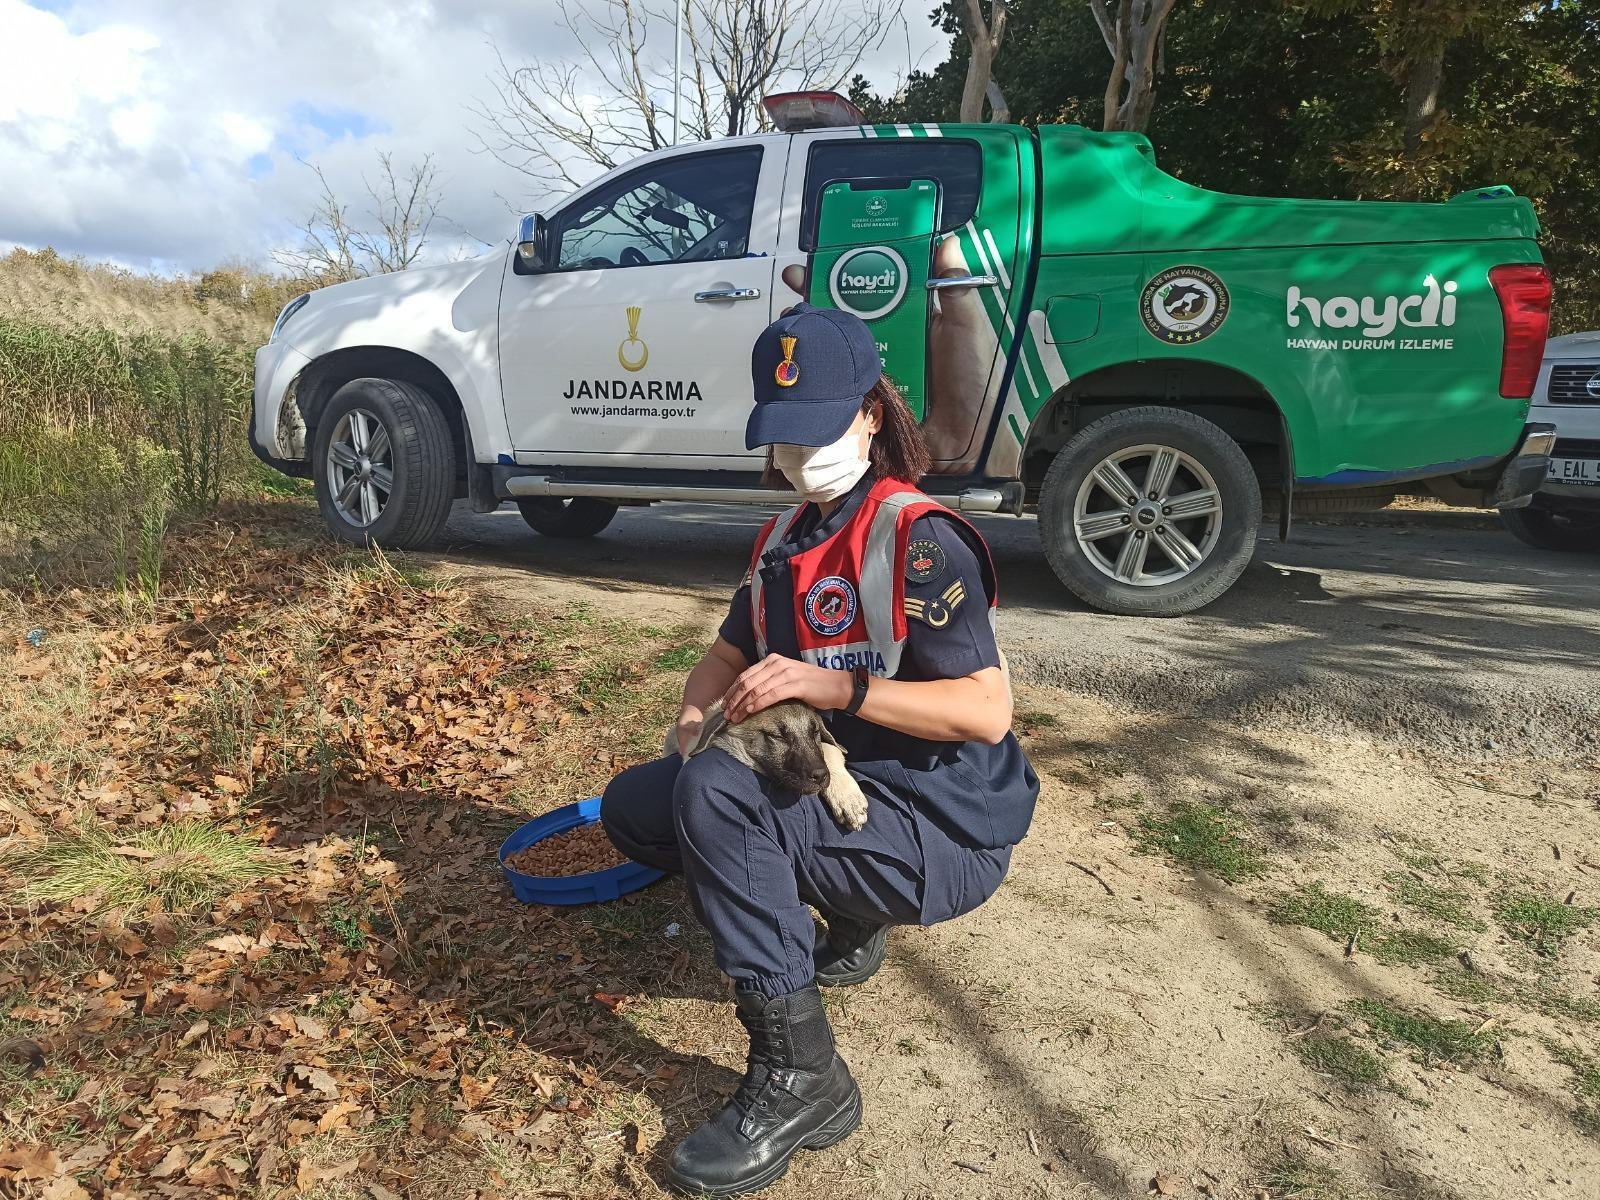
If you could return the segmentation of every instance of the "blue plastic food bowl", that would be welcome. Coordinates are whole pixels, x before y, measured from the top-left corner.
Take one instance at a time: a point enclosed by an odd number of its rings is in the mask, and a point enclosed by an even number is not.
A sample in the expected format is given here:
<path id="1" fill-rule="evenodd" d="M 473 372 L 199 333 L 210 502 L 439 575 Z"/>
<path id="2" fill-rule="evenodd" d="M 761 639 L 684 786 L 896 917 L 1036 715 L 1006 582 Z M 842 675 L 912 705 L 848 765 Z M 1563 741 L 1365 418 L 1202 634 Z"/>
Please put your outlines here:
<path id="1" fill-rule="evenodd" d="M 501 869 L 515 896 L 521 902 L 554 905 L 575 905 L 610 901 L 643 888 L 663 877 L 664 871 L 633 862 L 601 871 L 562 877 L 533 876 L 508 867 L 505 861 L 508 855 L 522 850 L 536 842 L 599 821 L 601 800 L 597 797 L 569 804 L 524 824 L 504 841 L 498 853 Z"/>

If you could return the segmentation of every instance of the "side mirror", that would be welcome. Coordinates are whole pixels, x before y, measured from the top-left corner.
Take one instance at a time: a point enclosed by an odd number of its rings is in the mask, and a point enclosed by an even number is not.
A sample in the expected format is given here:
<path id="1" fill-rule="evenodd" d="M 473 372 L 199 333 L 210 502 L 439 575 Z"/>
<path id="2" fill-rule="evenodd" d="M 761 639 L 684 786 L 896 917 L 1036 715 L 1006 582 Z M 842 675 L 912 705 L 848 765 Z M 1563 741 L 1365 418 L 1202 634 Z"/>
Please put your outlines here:
<path id="1" fill-rule="evenodd" d="M 548 223 L 541 214 L 527 214 L 521 218 L 517 240 L 518 266 L 522 273 L 534 273 L 546 270 L 549 265 L 547 260 L 548 240 Z"/>

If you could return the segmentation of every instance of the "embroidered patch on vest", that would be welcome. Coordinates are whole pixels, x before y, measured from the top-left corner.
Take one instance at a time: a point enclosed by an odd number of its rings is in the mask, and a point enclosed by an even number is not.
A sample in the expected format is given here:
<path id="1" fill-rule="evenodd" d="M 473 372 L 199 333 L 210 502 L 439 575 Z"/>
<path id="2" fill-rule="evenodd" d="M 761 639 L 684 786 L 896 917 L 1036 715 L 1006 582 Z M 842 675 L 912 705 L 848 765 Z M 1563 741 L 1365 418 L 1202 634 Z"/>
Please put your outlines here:
<path id="1" fill-rule="evenodd" d="M 946 553 L 937 542 L 931 539 L 916 539 L 909 542 L 905 563 L 905 579 L 914 585 L 927 583 L 942 575 L 947 565 Z"/>
<path id="2" fill-rule="evenodd" d="M 858 608 L 857 594 L 852 584 L 841 576 L 834 575 L 820 580 L 811 587 L 806 596 L 803 607 L 805 619 L 814 632 L 826 637 L 835 635 L 849 627 L 855 619 Z"/>
<path id="3" fill-rule="evenodd" d="M 954 611 L 967 599 L 963 581 L 958 578 L 937 597 L 926 601 L 909 597 L 905 599 L 904 610 L 907 616 L 921 621 L 933 628 L 942 628 L 948 624 Z"/>

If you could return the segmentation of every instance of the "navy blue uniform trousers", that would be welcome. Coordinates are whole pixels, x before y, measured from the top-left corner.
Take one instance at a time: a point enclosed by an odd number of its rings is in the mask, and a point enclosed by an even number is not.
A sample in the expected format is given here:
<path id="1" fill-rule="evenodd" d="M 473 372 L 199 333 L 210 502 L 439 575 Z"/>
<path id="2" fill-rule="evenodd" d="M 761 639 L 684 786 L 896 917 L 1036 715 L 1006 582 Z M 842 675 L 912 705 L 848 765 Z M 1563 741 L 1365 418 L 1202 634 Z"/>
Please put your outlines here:
<path id="1" fill-rule="evenodd" d="M 718 966 L 737 982 L 774 997 L 797 991 L 813 982 L 815 926 L 807 904 L 829 914 L 888 924 L 931 924 L 969 912 L 993 893 L 1007 873 L 1011 848 L 975 849 L 950 840 L 933 823 L 917 819 L 912 800 L 871 779 L 858 779 L 870 803 L 866 827 L 849 833 L 837 826 L 820 797 L 786 791 L 718 749 L 709 749 L 684 763 L 675 755 L 628 769 L 615 777 L 603 795 L 601 818 L 614 845 L 636 860 L 684 876 L 697 913 L 712 937 Z"/>

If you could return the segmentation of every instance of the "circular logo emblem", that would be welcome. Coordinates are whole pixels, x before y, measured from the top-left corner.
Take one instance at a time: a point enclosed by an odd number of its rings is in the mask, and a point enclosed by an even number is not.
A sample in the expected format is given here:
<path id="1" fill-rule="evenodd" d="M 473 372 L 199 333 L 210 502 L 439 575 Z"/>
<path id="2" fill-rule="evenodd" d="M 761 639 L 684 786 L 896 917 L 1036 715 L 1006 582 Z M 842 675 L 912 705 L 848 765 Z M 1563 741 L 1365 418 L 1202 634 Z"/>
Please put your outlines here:
<path id="1" fill-rule="evenodd" d="M 882 217 L 887 211 L 889 202 L 882 196 L 873 196 L 866 201 L 865 211 L 868 216 L 875 217 Z"/>
<path id="2" fill-rule="evenodd" d="M 899 305 L 906 291 L 909 272 L 905 261 L 898 252 L 888 247 L 866 247 L 848 251 L 834 264 L 829 281 L 830 296 L 837 307 L 851 312 L 866 321 L 888 315 Z"/>
<path id="3" fill-rule="evenodd" d="M 839 576 L 830 576 L 816 582 L 807 593 L 804 604 L 805 619 L 813 630 L 825 637 L 833 636 L 849 627 L 855 619 L 858 605 L 855 589 L 849 581 Z"/>
<path id="4" fill-rule="evenodd" d="M 799 368 L 793 357 L 798 338 L 794 336 L 784 336 L 780 338 L 783 358 L 775 368 L 774 374 L 775 382 L 781 387 L 791 387 L 799 380 Z"/>
<path id="5" fill-rule="evenodd" d="M 1203 340 L 1220 328 L 1229 313 L 1230 300 L 1227 288 L 1219 277 L 1206 269 L 1194 266 L 1177 266 L 1162 271 L 1147 283 L 1140 298 L 1140 316 L 1148 332 L 1159 340 L 1176 345 L 1189 344 Z"/>
<path id="6" fill-rule="evenodd" d="M 943 573 L 947 561 L 944 550 L 936 541 L 929 539 L 915 539 L 908 544 L 905 565 L 905 577 L 908 582 L 916 584 L 926 583 Z"/>
<path id="7" fill-rule="evenodd" d="M 1600 372 L 1598 372 L 1587 381 L 1586 388 L 1587 394 L 1592 398 L 1600 400 Z"/>

